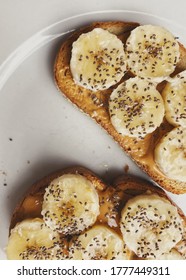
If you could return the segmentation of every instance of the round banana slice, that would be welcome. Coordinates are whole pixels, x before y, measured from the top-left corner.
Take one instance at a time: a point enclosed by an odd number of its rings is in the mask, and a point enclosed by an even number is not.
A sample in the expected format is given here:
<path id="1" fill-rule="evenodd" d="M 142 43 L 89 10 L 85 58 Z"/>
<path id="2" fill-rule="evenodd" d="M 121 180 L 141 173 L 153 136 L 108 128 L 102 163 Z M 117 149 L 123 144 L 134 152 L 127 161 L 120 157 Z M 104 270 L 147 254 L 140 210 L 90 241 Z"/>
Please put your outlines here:
<path id="1" fill-rule="evenodd" d="M 132 137 L 141 138 L 154 131 L 162 122 L 164 115 L 164 105 L 163 100 L 160 94 L 156 89 L 155 85 L 149 81 L 136 77 L 135 78 L 131 78 L 124 82 L 119 85 L 112 93 L 110 97 L 109 104 L 109 110 L 112 124 L 118 133 Z"/>
<path id="2" fill-rule="evenodd" d="M 99 199 L 98 194 L 93 184 L 88 180 L 84 177 L 78 174 L 65 174 L 60 177 L 53 180 L 49 186 L 45 189 L 44 199 L 41 213 L 46 224 L 52 229 L 56 231 L 66 235 L 70 235 L 79 233 L 93 224 L 96 220 L 99 213 Z"/>
<path id="3" fill-rule="evenodd" d="M 125 242 L 127 246 L 130 250 L 134 251 L 137 256 L 147 259 L 158 259 L 161 255 L 170 251 L 182 238 L 184 227 L 182 218 L 179 215 L 176 207 L 172 205 L 169 201 L 155 194 L 149 194 L 145 195 L 140 195 L 133 198 L 128 201 L 123 209 L 121 213 L 121 221 L 120 225 L 121 229 Z"/>
<path id="4" fill-rule="evenodd" d="M 162 137 L 158 143 L 155 148 L 154 155 L 154 159 L 159 169 L 168 177 L 172 179 L 184 182 L 186 182 L 186 128 L 178 127 L 176 127 L 164 136 Z"/>
<path id="5" fill-rule="evenodd" d="M 164 100 L 165 108 L 165 115 L 168 122 L 170 123 L 174 126 L 179 126 L 179 125 L 186 128 L 186 70 L 177 75 L 173 78 L 169 80 L 169 81 L 166 85 L 162 93 L 162 96 Z"/>
<path id="6" fill-rule="evenodd" d="M 164 28 L 159 26 L 148 25 L 144 25 L 136 28 L 132 31 L 126 43 L 126 51 L 128 67 L 131 72 L 138 76 L 151 78 L 159 82 L 167 77 L 174 71 L 177 64 L 180 58 L 179 45 L 177 41 L 173 35 L 169 31 Z"/>
<path id="7" fill-rule="evenodd" d="M 24 220 L 16 225 L 11 231 L 6 250 L 7 252 L 7 258 L 10 260 L 42 260 L 65 259 L 65 254 L 66 246 L 65 241 L 63 242 L 60 238 L 58 233 L 53 231 L 44 224 L 43 220 L 39 218 L 29 219 Z"/>
<path id="8" fill-rule="evenodd" d="M 100 28 L 96 28 L 91 31 L 87 33 L 80 35 L 78 39 L 73 43 L 72 52 L 70 63 L 70 67 L 73 78 L 76 84 L 91 90 L 93 91 L 104 90 L 115 84 L 120 81 L 124 74 L 126 70 L 125 56 L 124 49 L 122 42 L 116 35 L 112 34 L 106 30 Z"/>
<path id="9" fill-rule="evenodd" d="M 96 225 L 84 233 L 77 237 L 72 240 L 72 243 L 69 248 L 71 259 L 80 260 L 112 260 L 117 259 L 117 260 L 121 259 L 126 260 L 129 258 L 130 253 L 120 236 L 112 230 L 105 226 L 100 225 Z"/>

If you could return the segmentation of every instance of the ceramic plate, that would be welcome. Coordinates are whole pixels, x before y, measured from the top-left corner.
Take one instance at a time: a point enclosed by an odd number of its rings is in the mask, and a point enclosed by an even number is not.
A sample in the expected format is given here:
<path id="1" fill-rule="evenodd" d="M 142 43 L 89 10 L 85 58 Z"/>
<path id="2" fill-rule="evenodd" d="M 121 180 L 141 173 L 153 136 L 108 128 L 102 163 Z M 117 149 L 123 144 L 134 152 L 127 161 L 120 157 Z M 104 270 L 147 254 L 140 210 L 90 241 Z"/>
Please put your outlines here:
<path id="1" fill-rule="evenodd" d="M 33 36 L 12 53 L 0 67 L 0 193 L 0 211 L 1 215 L 0 222 L 0 259 L 6 259 L 4 249 L 7 242 L 9 222 L 13 210 L 16 204 L 32 183 L 55 170 L 72 165 L 82 165 L 91 169 L 105 179 L 109 180 L 124 172 L 125 167 L 129 166 L 129 173 L 148 178 L 125 154 L 117 144 L 108 136 L 106 132 L 87 116 L 83 114 L 63 97 L 55 87 L 53 76 L 53 66 L 56 54 L 62 40 L 72 31 L 77 28 L 93 21 L 106 20 L 138 21 L 142 24 L 157 24 L 167 28 L 180 38 L 181 43 L 185 43 L 185 29 L 173 22 L 148 14 L 129 11 L 102 11 L 75 16 L 56 23 L 46 28 Z M 175 202 L 186 212 L 186 195 L 171 195 Z"/>

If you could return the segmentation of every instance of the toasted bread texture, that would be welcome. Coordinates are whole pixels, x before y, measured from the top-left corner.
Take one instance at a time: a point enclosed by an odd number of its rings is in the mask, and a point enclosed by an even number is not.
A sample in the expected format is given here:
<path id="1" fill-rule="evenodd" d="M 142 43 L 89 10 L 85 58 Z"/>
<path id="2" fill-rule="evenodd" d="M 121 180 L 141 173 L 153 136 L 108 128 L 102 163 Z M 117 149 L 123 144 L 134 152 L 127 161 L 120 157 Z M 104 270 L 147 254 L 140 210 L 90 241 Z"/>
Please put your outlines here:
<path id="1" fill-rule="evenodd" d="M 168 191 L 178 194 L 186 193 L 186 183 L 168 178 L 168 177 L 159 170 L 154 160 L 154 150 L 157 143 L 163 135 L 170 131 L 173 127 L 164 119 L 161 125 L 153 132 L 147 135 L 142 139 L 133 138 L 120 135 L 113 126 L 110 119 L 108 104 L 110 95 L 114 88 L 115 88 L 119 85 L 117 84 L 105 90 L 93 92 L 76 84 L 73 79 L 70 69 L 70 64 L 72 45 L 74 41 L 76 41 L 80 34 L 88 32 L 98 27 L 105 29 L 116 35 L 125 43 L 131 31 L 140 24 L 133 22 L 121 22 L 116 21 L 112 22 L 96 22 L 89 26 L 80 29 L 63 42 L 55 60 L 54 72 L 55 80 L 57 87 L 63 95 L 75 105 L 83 112 L 87 114 L 105 129 L 108 133 L 132 159 L 144 171 L 157 183 L 162 187 Z M 186 50 L 183 45 L 179 44 L 181 57 L 173 75 L 186 69 Z M 126 79 L 132 77 L 132 73 L 127 73 L 119 83 Z M 163 81 L 157 88 L 161 92 L 164 87 L 165 83 Z"/>

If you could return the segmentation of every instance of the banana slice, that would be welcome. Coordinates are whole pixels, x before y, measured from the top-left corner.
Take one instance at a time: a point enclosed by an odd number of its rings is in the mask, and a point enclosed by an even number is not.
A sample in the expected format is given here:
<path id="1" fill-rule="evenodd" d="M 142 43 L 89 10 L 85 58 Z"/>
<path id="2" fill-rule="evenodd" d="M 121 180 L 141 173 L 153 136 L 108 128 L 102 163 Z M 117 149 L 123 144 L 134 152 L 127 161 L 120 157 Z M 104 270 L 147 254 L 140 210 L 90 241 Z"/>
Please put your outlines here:
<path id="1" fill-rule="evenodd" d="M 186 232 L 185 230 L 183 237 L 183 239 L 179 242 L 177 243 L 175 247 L 178 252 L 182 255 L 185 260 L 186 258 Z"/>
<path id="2" fill-rule="evenodd" d="M 39 218 L 33 219 L 27 219 L 17 224 L 11 231 L 6 251 L 7 251 L 7 258 L 11 260 L 44 260 L 61 259 L 65 259 L 65 254 L 66 246 L 65 241 L 60 240 L 58 233 L 53 231 L 44 224 L 43 220 Z"/>
<path id="3" fill-rule="evenodd" d="M 120 81 L 124 74 L 126 70 L 125 56 L 124 49 L 122 42 L 116 35 L 112 34 L 106 30 L 100 28 L 96 28 L 91 31 L 87 33 L 80 35 L 78 39 L 73 43 L 72 52 L 70 63 L 70 67 L 73 78 L 76 84 L 91 90 L 94 91 L 102 90 L 106 89 Z"/>
<path id="4" fill-rule="evenodd" d="M 112 260 L 117 259 L 117 260 L 121 259 L 126 260 L 130 257 L 130 251 L 126 247 L 121 237 L 116 233 L 112 230 L 105 226 L 100 225 L 96 225 L 84 233 L 77 237 L 72 240 L 72 243 L 69 248 L 71 259 L 80 260 Z"/>
<path id="5" fill-rule="evenodd" d="M 184 182 L 186 182 L 186 129 L 181 127 L 176 127 L 178 128 L 175 128 L 164 136 L 162 137 L 158 143 L 155 148 L 154 157 L 156 164 L 161 171 L 168 177 L 172 179 Z"/>
<path id="6" fill-rule="evenodd" d="M 155 80 L 159 82 L 166 78 L 174 71 L 177 64 L 180 58 L 179 45 L 175 38 L 169 31 L 164 28 L 159 26 L 148 25 L 144 25 L 136 28 L 132 31 L 126 43 L 126 51 L 128 67 L 131 72 L 138 76 L 143 77 L 148 77 Z"/>
<path id="7" fill-rule="evenodd" d="M 169 81 L 166 85 L 162 93 L 162 96 L 164 100 L 166 114 L 165 114 L 167 121 L 173 125 L 174 126 L 179 126 L 179 125 L 185 128 L 186 128 L 186 70 L 177 75 L 173 78 L 169 80 Z"/>
<path id="8" fill-rule="evenodd" d="M 150 259 L 158 259 L 161 255 L 166 253 L 170 251 L 182 238 L 184 230 L 183 220 L 179 215 L 176 208 L 166 199 L 155 194 L 146 194 L 137 196 L 129 200 L 126 204 L 121 213 L 121 218 L 120 227 L 126 244 L 129 249 L 135 252 L 135 254 L 139 257 Z"/>
<path id="9" fill-rule="evenodd" d="M 41 213 L 46 224 L 52 229 L 66 235 L 76 234 L 82 231 L 93 224 L 96 220 L 99 213 L 99 199 L 98 194 L 93 184 L 88 180 L 84 177 L 78 174 L 65 174 L 60 177 L 55 179 L 51 183 L 46 189 Z"/>
<path id="10" fill-rule="evenodd" d="M 182 260 L 186 259 L 175 249 L 173 249 L 169 252 L 167 253 L 163 253 L 161 256 L 160 255 L 158 259 L 161 260 Z"/>
<path id="11" fill-rule="evenodd" d="M 141 138 L 150 133 L 154 131 L 162 122 L 164 115 L 164 105 L 163 100 L 160 94 L 156 89 L 155 85 L 149 81 L 136 77 L 128 80 L 118 86 L 112 93 L 110 97 L 109 104 L 109 110 L 112 124 L 118 133 L 132 137 Z"/>

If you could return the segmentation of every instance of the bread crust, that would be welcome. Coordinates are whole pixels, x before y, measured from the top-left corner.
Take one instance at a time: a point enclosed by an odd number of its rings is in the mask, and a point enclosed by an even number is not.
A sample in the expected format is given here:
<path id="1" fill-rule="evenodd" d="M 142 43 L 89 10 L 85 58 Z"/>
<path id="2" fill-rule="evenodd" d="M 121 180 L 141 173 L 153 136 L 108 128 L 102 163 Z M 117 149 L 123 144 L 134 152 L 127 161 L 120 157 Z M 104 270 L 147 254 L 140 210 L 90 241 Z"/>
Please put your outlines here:
<path id="1" fill-rule="evenodd" d="M 160 139 L 164 135 L 172 129 L 173 127 L 164 119 L 161 125 L 154 132 L 149 134 L 143 139 L 137 139 L 121 135 L 116 131 L 111 122 L 110 119 L 108 107 L 109 97 L 113 89 L 117 87 L 118 85 L 113 86 L 106 90 L 94 92 L 86 89 L 74 83 L 70 69 L 70 63 L 72 44 L 78 38 L 80 34 L 88 32 L 99 26 L 100 28 L 106 29 L 112 33 L 117 35 L 122 41 L 124 43 L 133 29 L 140 24 L 133 22 L 110 21 L 112 22 L 96 22 L 89 26 L 87 26 L 73 33 L 68 39 L 63 42 L 55 60 L 54 71 L 55 83 L 60 92 L 70 101 L 80 109 L 83 113 L 87 114 L 107 131 L 107 132 L 132 159 L 136 164 L 152 178 L 155 182 L 168 191 L 178 194 L 186 193 L 186 183 L 184 182 L 174 180 L 169 178 L 160 171 L 156 165 L 154 159 L 154 149 L 156 144 Z M 181 58 L 173 75 L 186 69 L 186 50 L 183 45 L 180 44 L 180 48 Z M 119 83 L 133 75 L 131 73 L 127 73 Z M 161 92 L 165 85 L 164 81 L 158 87 L 159 91 Z"/>

